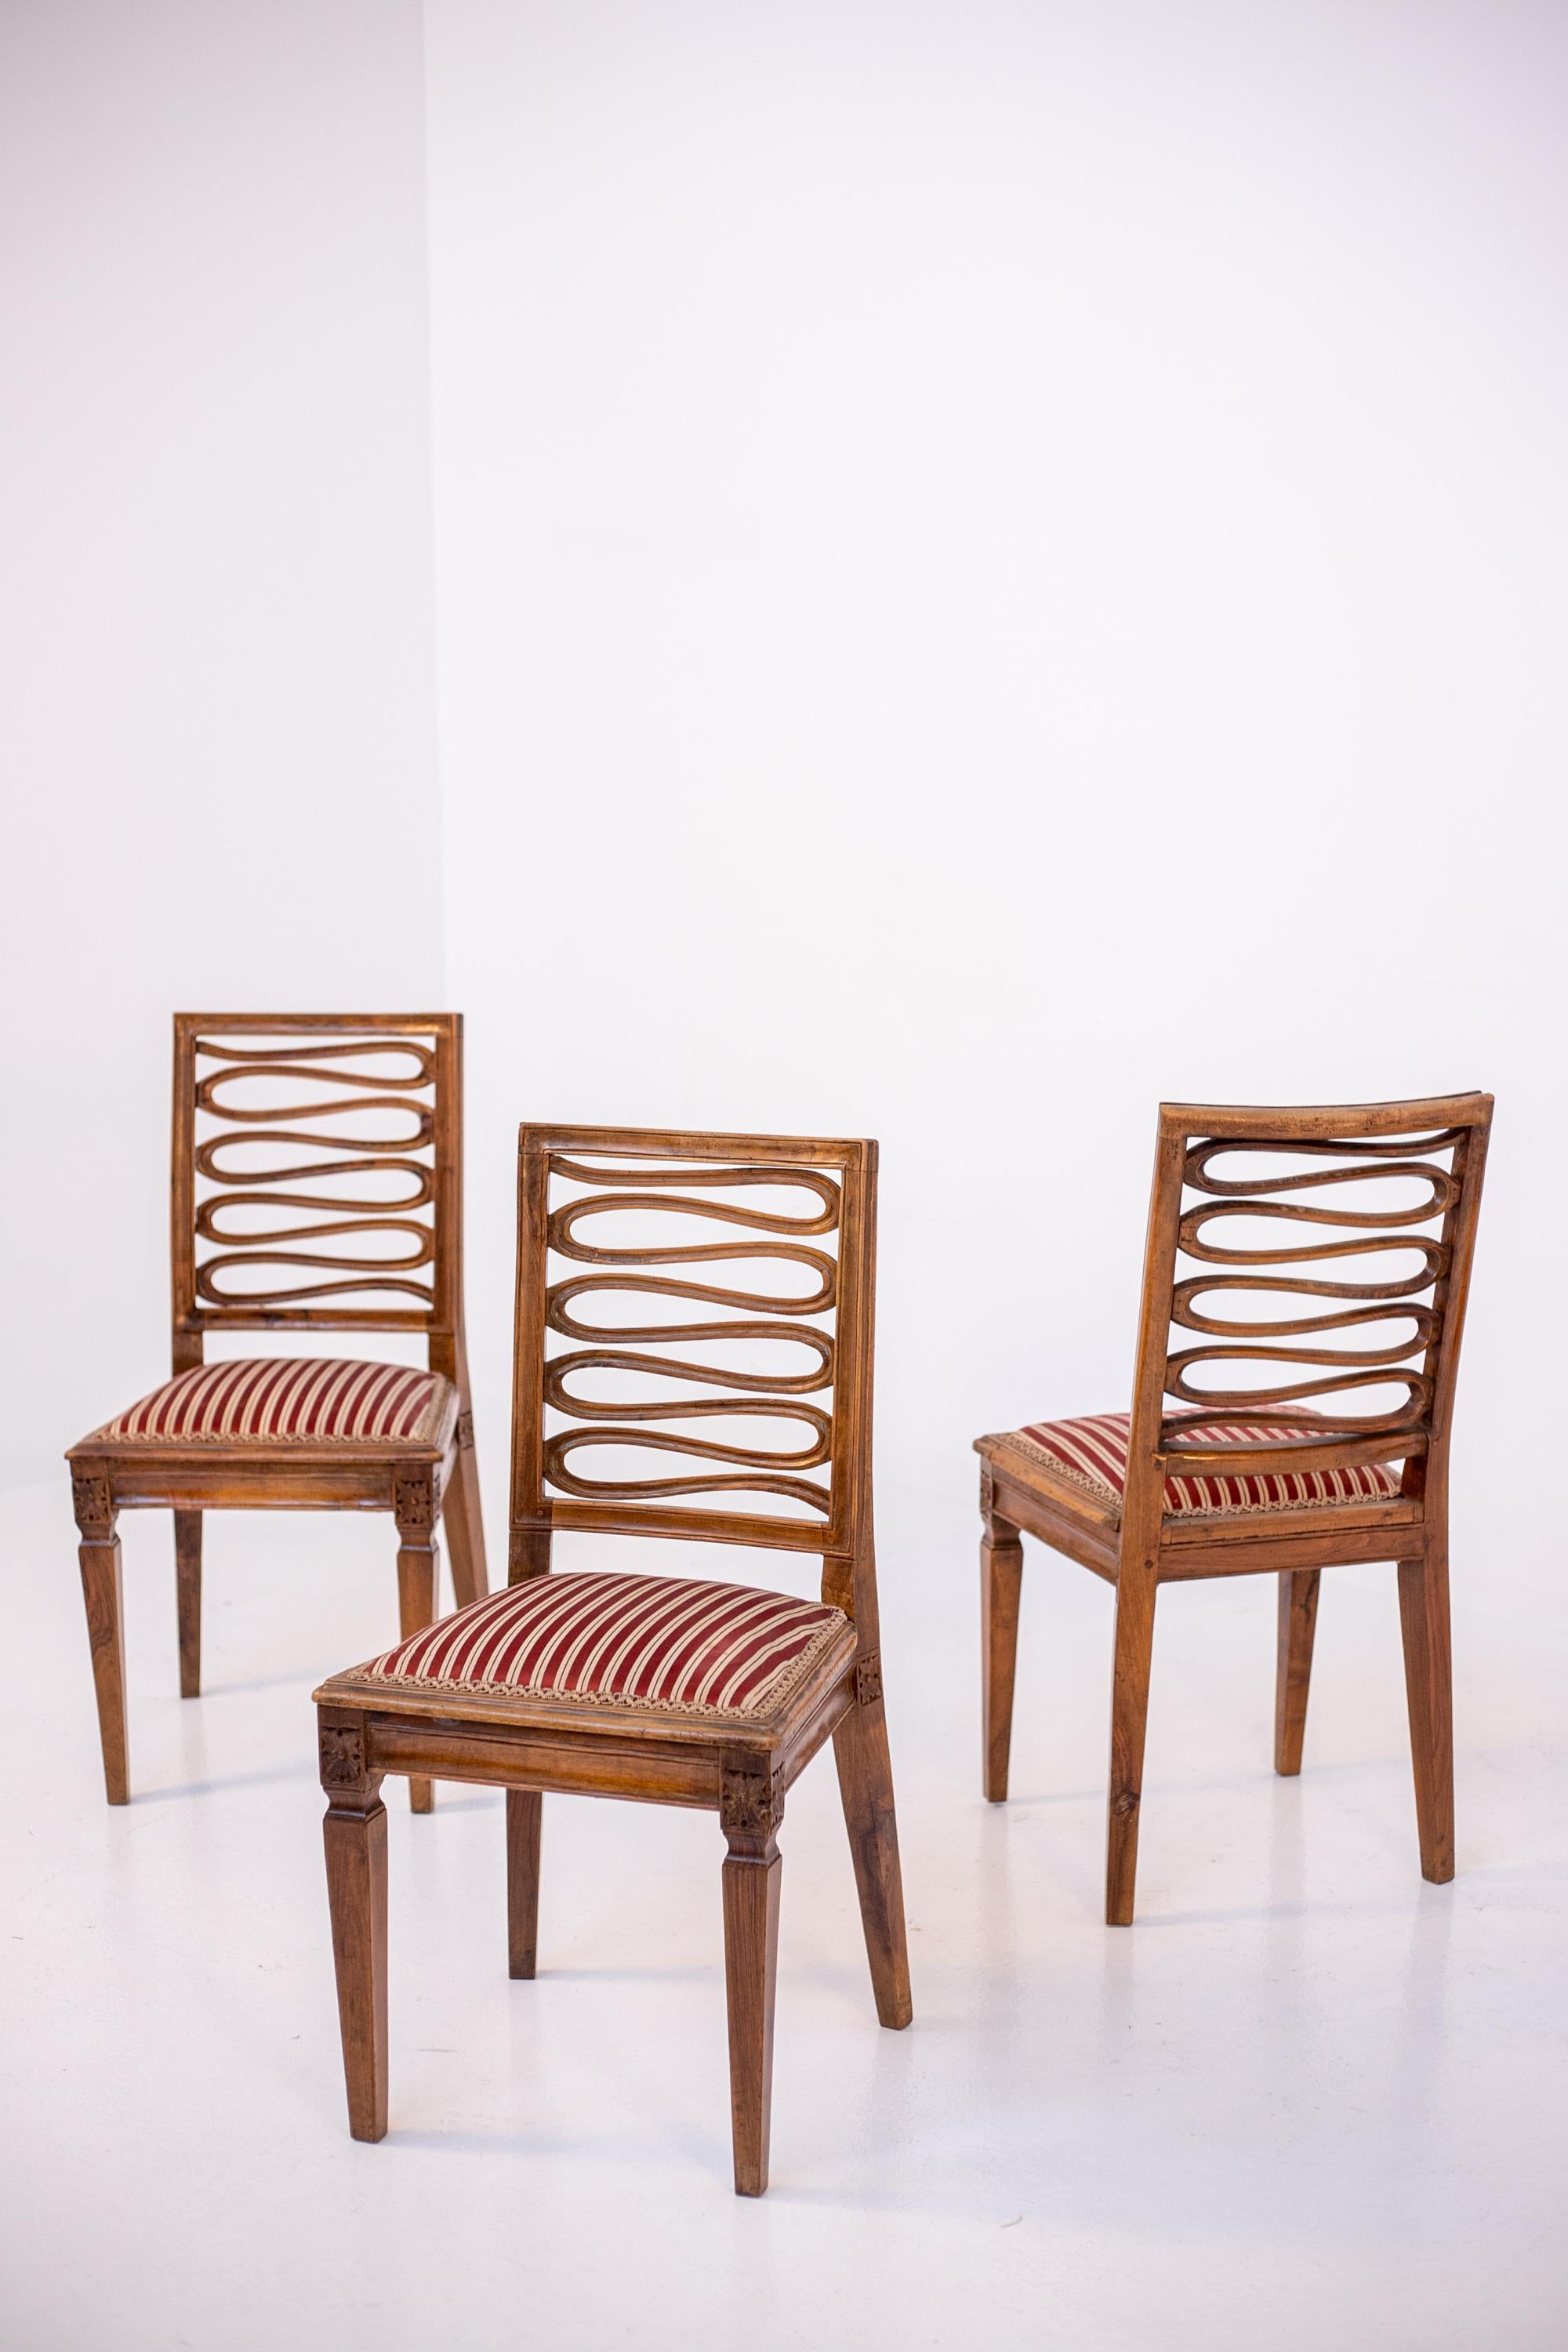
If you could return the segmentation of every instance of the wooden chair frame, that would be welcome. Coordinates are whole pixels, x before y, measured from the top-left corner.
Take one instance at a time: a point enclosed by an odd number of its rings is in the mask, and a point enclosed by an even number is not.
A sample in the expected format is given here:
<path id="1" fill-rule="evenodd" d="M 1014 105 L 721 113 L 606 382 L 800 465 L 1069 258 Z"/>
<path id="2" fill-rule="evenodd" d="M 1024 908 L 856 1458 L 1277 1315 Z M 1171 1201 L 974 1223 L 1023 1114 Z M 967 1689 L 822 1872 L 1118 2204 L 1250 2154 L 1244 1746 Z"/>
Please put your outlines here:
<path id="1" fill-rule="evenodd" d="M 1493 1103 L 1489 1095 L 1469 1094 L 1404 1102 L 1291 1109 L 1166 1104 L 1160 1107 L 1125 1490 L 1120 1515 L 1088 1494 L 1026 1480 L 1006 1443 L 982 1438 L 984 1794 L 994 1802 L 1006 1795 L 1025 1531 L 1099 1575 L 1117 1589 L 1105 1910 L 1112 1926 L 1132 1920 L 1145 1730 L 1156 1593 L 1165 1581 L 1268 1571 L 1279 1577 L 1275 1765 L 1281 1775 L 1300 1773 L 1321 1570 L 1358 1560 L 1396 1562 L 1423 1875 L 1437 1884 L 1454 1876 L 1447 1470 L 1455 1386 Z M 1165 1508 L 1165 1477 L 1202 1470 L 1246 1475 L 1401 1462 L 1397 1497 L 1237 1516 L 1173 1515 Z M 1335 1417 L 1321 1441 L 1207 1448 L 1182 1443 L 1182 1420 L 1166 1413 L 1167 1394 L 1233 1417 L 1297 1419 L 1282 1402 L 1379 1382 L 1403 1382 L 1408 1402 L 1395 1413 Z M 1340 1213 L 1323 1207 L 1314 1188 L 1365 1179 L 1373 1174 L 1435 1176 L 1433 1200 L 1421 1214 Z M 1346 1300 L 1348 1309 L 1273 1325 L 1217 1319 L 1194 1304 L 1204 1293 L 1260 1288 Z M 1252 1214 L 1322 1226 L 1372 1228 L 1372 1239 L 1286 1242 L 1275 1251 L 1226 1251 L 1204 1234 L 1215 1218 Z M 1289 1269 L 1303 1259 L 1399 1248 L 1426 1250 L 1421 1281 L 1390 1285 L 1316 1282 Z M 1207 1163 L 1228 1149 L 1360 1160 L 1360 1167 L 1239 1185 L 1210 1177 Z M 1268 1391 L 1198 1391 L 1191 1381 L 1199 1361 L 1223 1356 L 1325 1370 Z M 1325 1351 L 1317 1333 L 1414 1315 L 1419 1335 L 1412 1346 Z M 1172 1323 L 1226 1340 L 1254 1341 L 1169 1351 Z M 1258 1206 L 1259 1196 L 1306 1191 L 1314 1202 Z M 1176 1284 L 1178 1251 L 1206 1271 Z M 1408 1234 L 1442 1213 L 1436 1242 Z M 1261 1343 L 1308 1333 L 1294 1348 Z M 1412 1307 L 1412 1298 L 1430 1287 L 1431 1306 Z M 1451 1152 L 1447 1174 L 1429 1156 Z M 1184 1213 L 1184 1188 L 1201 1196 Z"/>
<path id="2" fill-rule="evenodd" d="M 786 1790 L 829 1737 L 834 1742 L 879 2020 L 899 2030 L 911 2015 L 899 1854 L 880 1670 L 872 1518 L 871 1446 L 876 1149 L 874 1143 L 631 1129 L 526 1125 L 521 1129 L 510 1582 L 547 1575 L 555 1529 L 686 1538 L 822 1554 L 822 1600 L 846 1612 L 849 1628 L 781 1711 L 765 1718 L 715 1720 L 658 1709 L 444 1695 L 437 1704 L 412 1690 L 366 1694 L 350 1673 L 317 1692 L 327 1855 L 351 2133 L 375 2141 L 387 2130 L 385 1817 L 377 1789 L 388 1770 L 506 1787 L 510 1974 L 535 1974 L 542 1794 L 551 1790 L 715 1810 L 727 1843 L 722 1875 L 735 2190 L 759 2196 L 767 2186 L 773 2029 L 781 1869 L 777 1837 Z M 565 1459 L 578 1435 L 546 1437 L 545 1404 L 586 1422 L 607 1410 L 562 1401 L 545 1333 L 571 1329 L 570 1301 L 584 1279 L 549 1285 L 551 1250 L 601 1266 L 741 1255 L 811 1257 L 795 1244 L 616 1252 L 574 1240 L 580 1204 L 551 1212 L 552 1174 L 611 1187 L 596 1197 L 636 1207 L 665 1205 L 629 1187 L 668 1183 L 682 1196 L 711 1185 L 815 1181 L 837 1193 L 837 1270 L 824 1288 L 835 1297 L 829 1485 L 813 1519 L 666 1503 L 653 1496 L 744 1487 L 799 1496 L 800 1482 L 754 1466 L 770 1457 L 677 1439 L 672 1451 L 753 1465 L 749 1475 L 705 1470 L 668 1482 L 584 1482 Z M 791 1314 L 805 1308 L 632 1271 L 629 1287 Z M 584 1442 L 668 1445 L 668 1439 L 636 1433 L 640 1420 L 679 1417 L 668 1409 L 624 1408 L 615 1427 Z M 734 1218 L 722 1205 L 685 1200 L 689 1213 Z M 741 1411 L 768 1411 L 752 1377 Z M 583 1170 L 581 1157 L 632 1165 Z"/>
<path id="3" fill-rule="evenodd" d="M 109 1802 L 130 1801 L 119 1515 L 122 1508 L 166 1507 L 174 1515 L 181 1696 L 199 1696 L 203 1512 L 219 1507 L 390 1511 L 397 1524 L 400 1618 L 405 1633 L 434 1621 L 437 1597 L 440 1519 L 450 1536 L 454 1581 L 459 1602 L 483 1596 L 487 1579 L 463 1316 L 462 1245 L 462 1021 L 458 1013 L 362 1014 L 175 1013 L 171 1219 L 172 1369 L 175 1376 L 202 1365 L 207 1334 L 240 1330 L 416 1331 L 426 1338 L 429 1368 L 454 1384 L 450 1408 L 430 1443 L 325 1442 L 121 1443 L 97 1433 L 68 1452 Z M 247 1064 L 223 1059 L 210 1040 L 310 1040 L 261 1066 L 270 1075 L 353 1084 L 331 1070 L 340 1037 L 346 1054 L 412 1040 L 429 1061 L 433 1102 L 427 1118 L 432 1223 L 419 1260 L 433 1268 L 427 1287 L 394 1265 L 285 1246 L 323 1234 L 340 1252 L 351 1229 L 395 1220 L 395 1210 L 337 1221 L 247 1253 L 229 1240 L 217 1263 L 257 1260 L 286 1269 L 283 1287 L 228 1298 L 216 1286 L 212 1259 L 198 1264 L 198 1112 L 210 1108 L 201 1060 L 217 1061 L 216 1076 L 247 1074 Z M 303 1297 L 380 1291 L 413 1294 L 428 1304 L 347 1308 L 301 1303 Z M 399 1148 L 342 1139 L 360 1166 L 396 1165 Z M 245 1139 L 321 1146 L 333 1139 L 256 1128 Z M 412 1780 L 413 1809 L 431 1810 L 429 1781 Z M 241 1116 L 285 1123 L 303 1110 Z M 374 1085 L 411 1086 L 425 1081 L 376 1079 Z"/>

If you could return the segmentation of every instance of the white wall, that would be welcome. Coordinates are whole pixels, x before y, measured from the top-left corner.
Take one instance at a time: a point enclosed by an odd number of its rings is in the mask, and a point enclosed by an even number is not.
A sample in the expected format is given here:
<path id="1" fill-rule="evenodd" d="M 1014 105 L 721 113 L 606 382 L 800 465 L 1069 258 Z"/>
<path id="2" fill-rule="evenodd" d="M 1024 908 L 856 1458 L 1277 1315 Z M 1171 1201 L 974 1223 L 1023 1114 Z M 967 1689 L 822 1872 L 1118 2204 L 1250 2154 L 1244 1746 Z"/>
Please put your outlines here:
<path id="1" fill-rule="evenodd" d="M 0 14 L 0 334 L 3 338 L 0 733 L 7 787 L 5 1211 L 13 1340 L 5 1359 L 4 1467 L 11 1477 L 53 1474 L 64 1446 L 166 1373 L 169 1016 L 174 1007 L 429 1005 L 442 995 L 432 626 L 421 24 L 416 0 L 16 0 Z"/>
<path id="2" fill-rule="evenodd" d="M 1490 1086 L 1500 1101 L 1457 1475 L 1473 1497 L 1531 1384 L 1552 1381 L 1531 1253 L 1560 1055 L 1565 354 L 1562 292 L 1568 16 L 1543 5 L 1000 5 L 990 0 L 739 8 L 721 0 L 428 0 L 437 526 L 450 993 L 470 1016 L 473 1304 L 482 1414 L 497 1435 L 506 1391 L 512 1123 L 522 1115 L 875 1133 L 884 1146 L 879 1381 L 883 1528 L 912 1536 L 931 1499 L 971 1495 L 973 1433 L 1053 1410 L 1104 1409 L 1125 1397 L 1156 1099 L 1317 1100 Z M 491 1442 L 491 1508 L 505 1510 L 500 1448 Z"/>
<path id="3" fill-rule="evenodd" d="M 796 5 L 467 0 L 184 3 L 41 0 L 0 16 L 5 760 L 17 873 L 5 927 L 12 1038 L 8 1231 L 19 1236 L 5 1456 L 27 1475 L 164 1364 L 167 1014 L 177 1003 L 457 1003 L 470 1017 L 471 1297 L 494 1537 L 504 1514 L 513 1130 L 521 1114 L 868 1130 L 884 1142 L 880 1382 L 884 1525 L 969 1496 L 974 1430 L 1124 1392 L 1153 1104 L 1161 1095 L 1297 1099 L 1490 1084 L 1502 1105 L 1468 1365 L 1461 1473 L 1479 1482 L 1523 1391 L 1551 1379 L 1531 1257 L 1560 1013 L 1563 147 L 1567 19 L 1542 6 Z M 441 970 L 426 373 L 432 370 L 447 932 Z"/>

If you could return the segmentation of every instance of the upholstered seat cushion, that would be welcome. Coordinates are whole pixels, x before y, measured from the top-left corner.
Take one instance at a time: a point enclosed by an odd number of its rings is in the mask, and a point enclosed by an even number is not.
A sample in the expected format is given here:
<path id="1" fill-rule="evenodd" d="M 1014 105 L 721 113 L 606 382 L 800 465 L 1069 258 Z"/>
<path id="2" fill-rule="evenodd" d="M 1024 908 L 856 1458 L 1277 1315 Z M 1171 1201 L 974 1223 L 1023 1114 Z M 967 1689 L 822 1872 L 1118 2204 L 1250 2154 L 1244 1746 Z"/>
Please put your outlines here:
<path id="1" fill-rule="evenodd" d="M 451 1382 L 432 1372 L 384 1363 L 338 1360 L 264 1359 L 205 1365 L 174 1377 L 93 1434 L 110 1444 L 229 1444 L 249 1442 L 279 1444 L 346 1442 L 433 1443 L 453 1394 Z"/>
<path id="2" fill-rule="evenodd" d="M 1166 1475 L 1163 1506 L 1171 1515 L 1250 1513 L 1389 1499 L 1400 1493 L 1399 1471 L 1379 1464 L 1241 1475 L 1194 1470 Z M 1119 1514 L 1126 1481 L 1131 1415 L 1113 1412 L 1028 1425 L 981 1440 L 980 1444 L 1087 1493 Z M 1254 1446 L 1268 1441 L 1321 1439 L 1325 1433 L 1324 1421 L 1308 1414 L 1289 1422 L 1197 1415 L 1181 1417 L 1184 1435 L 1210 1445 Z"/>
<path id="3" fill-rule="evenodd" d="M 713 1717 L 748 1718 L 775 1710 L 841 1637 L 852 1647 L 849 1622 L 840 1610 L 763 1591 L 710 1581 L 626 1574 L 557 1573 L 528 1580 L 458 1611 L 338 1681 L 411 1691 L 481 1695 L 655 1708 Z"/>

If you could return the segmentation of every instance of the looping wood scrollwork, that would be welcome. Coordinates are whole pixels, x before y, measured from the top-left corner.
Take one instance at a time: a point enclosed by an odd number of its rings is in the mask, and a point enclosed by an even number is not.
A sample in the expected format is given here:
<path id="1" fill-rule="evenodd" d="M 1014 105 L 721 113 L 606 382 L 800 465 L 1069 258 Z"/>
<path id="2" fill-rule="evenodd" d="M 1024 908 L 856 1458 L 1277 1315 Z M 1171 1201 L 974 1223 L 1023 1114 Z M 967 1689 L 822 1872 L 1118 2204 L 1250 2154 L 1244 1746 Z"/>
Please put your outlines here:
<path id="1" fill-rule="evenodd" d="M 1236 1412 L 1295 1426 L 1296 1435 L 1260 1439 L 1253 1451 L 1300 1450 L 1303 1441 L 1288 1408 L 1299 1401 L 1344 1395 L 1386 1385 L 1405 1391 L 1392 1410 L 1310 1414 L 1324 1423 L 1324 1443 L 1383 1434 L 1410 1440 L 1428 1428 L 1442 1318 L 1438 1306 L 1422 1298 L 1447 1275 L 1451 1251 L 1444 1234 L 1418 1231 L 1446 1219 L 1458 1198 L 1459 1184 L 1436 1156 L 1451 1154 L 1465 1130 L 1450 1128 L 1431 1135 L 1386 1140 L 1207 1138 L 1186 1151 L 1182 1183 L 1203 1197 L 1179 1217 L 1177 1247 L 1188 1260 L 1213 1269 L 1173 1283 L 1170 1322 L 1205 1336 L 1205 1343 L 1166 1355 L 1165 1393 L 1221 1418 Z M 1326 1279 L 1300 1269 L 1398 1253 L 1415 1267 L 1389 1280 Z M 1217 1314 L 1210 1302 L 1221 1292 L 1332 1302 L 1321 1312 L 1249 1318 L 1239 1298 Z M 1415 1187 L 1415 1198 L 1398 1207 L 1336 1206 L 1331 1188 L 1395 1181 Z M 1214 1171 L 1227 1156 L 1289 1160 L 1325 1157 L 1344 1163 L 1321 1171 L 1289 1166 L 1261 1177 L 1234 1178 Z M 1263 1368 L 1261 1385 L 1220 1388 L 1194 1380 L 1197 1367 L 1237 1360 Z M 1190 1414 L 1164 1421 L 1161 1443 L 1176 1455 L 1207 1451 L 1202 1439 L 1183 1438 Z M 1229 1246 L 1214 1230 L 1238 1217 L 1255 1223 L 1245 1246 Z M 1326 1335 L 1353 1329 L 1380 1343 L 1357 1347 L 1324 1345 Z M 1302 1225 L 1327 1233 L 1321 1241 L 1299 1233 Z"/>
<path id="2" fill-rule="evenodd" d="M 194 1205 L 194 1239 L 208 1246 L 195 1265 L 195 1294 L 205 1308 L 246 1317 L 353 1295 L 395 1292 L 434 1313 L 435 1283 L 416 1276 L 437 1257 L 435 1226 L 418 1213 L 435 1202 L 435 1172 L 428 1158 L 435 1136 L 436 1055 L 428 1045 L 394 1033 L 376 1033 L 319 1045 L 286 1042 L 249 1049 L 205 1034 L 195 1039 L 195 1113 L 210 1124 L 193 1152 L 195 1174 L 215 1189 Z M 257 1087 L 295 1089 L 295 1099 L 258 1104 L 243 1097 Z M 375 1179 L 342 1191 L 342 1179 Z M 266 1270 L 270 1281 L 240 1269 Z"/>
<path id="3" fill-rule="evenodd" d="M 790 1498 L 827 1517 L 829 1486 L 801 1474 L 832 1464 L 834 1415 L 803 1400 L 834 1386 L 835 1333 L 800 1319 L 837 1309 L 837 1259 L 803 1239 L 836 1232 L 841 1213 L 841 1187 L 821 1170 L 791 1164 L 603 1170 L 559 1156 L 552 1163 L 554 1177 L 595 1188 L 551 1211 L 548 1245 L 559 1257 L 603 1269 L 557 1281 L 547 1291 L 545 1320 L 550 1330 L 583 1344 L 550 1359 L 544 1367 L 543 1402 L 574 1425 L 557 1431 L 543 1443 L 544 1476 L 561 1494 L 583 1499 L 643 1502 L 689 1495 L 763 1492 Z M 711 1220 L 743 1231 L 723 1241 L 609 1246 L 582 1237 L 592 1220 L 628 1213 Z M 804 1349 L 816 1361 L 798 1371 L 735 1370 L 674 1354 L 647 1352 L 648 1343 L 782 1342 Z M 647 1296 L 731 1310 L 728 1316 L 656 1323 L 610 1324 L 583 1320 L 575 1303 L 605 1293 Z M 811 1286 L 799 1292 L 760 1292 L 638 1269 L 776 1261 L 806 1269 Z M 633 1479 L 588 1478 L 572 1464 L 573 1455 L 604 1447 L 638 1447 L 713 1466 L 679 1475 Z M 755 1446 L 679 1432 L 663 1424 L 752 1418 L 798 1425 L 803 1441 L 795 1447 Z M 722 1392 L 619 1399 L 584 1394 L 574 1383 L 595 1370 Z M 809 1192 L 820 1205 L 809 1214 L 760 1209 L 701 1195 L 757 1186 Z"/>

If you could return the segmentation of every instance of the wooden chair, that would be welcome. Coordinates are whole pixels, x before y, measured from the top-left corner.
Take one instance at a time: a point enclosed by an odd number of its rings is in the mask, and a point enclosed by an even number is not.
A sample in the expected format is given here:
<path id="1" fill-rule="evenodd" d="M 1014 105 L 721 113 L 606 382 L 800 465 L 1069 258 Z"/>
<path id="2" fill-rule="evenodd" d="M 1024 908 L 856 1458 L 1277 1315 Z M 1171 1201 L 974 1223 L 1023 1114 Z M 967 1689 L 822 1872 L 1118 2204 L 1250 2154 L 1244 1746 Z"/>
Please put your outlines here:
<path id="1" fill-rule="evenodd" d="M 781 1818 L 785 1791 L 832 1735 L 880 2023 L 901 2029 L 911 2016 L 898 1848 L 879 1653 L 870 1456 L 876 1145 L 630 1129 L 523 1127 L 521 1143 L 510 1588 L 317 1691 L 328 1877 L 352 2135 L 374 2141 L 387 2131 L 385 1814 L 376 1791 L 388 1770 L 505 1786 L 510 1975 L 534 1976 L 542 1791 L 548 1789 L 717 1810 L 728 1849 L 722 1874 L 735 2190 L 759 2196 L 767 2185 Z M 710 1540 L 822 1554 L 821 1604 L 760 1590 L 666 1576 L 549 1571 L 554 1529 Z M 590 1476 L 580 1457 L 607 1447 L 610 1475 Z M 730 1284 L 696 1278 L 724 1261 L 738 1268 Z M 639 1477 L 633 1448 L 664 1457 Z M 697 1302 L 699 1320 L 679 1320 L 677 1302 Z M 547 1334 L 574 1344 L 552 1355 Z"/>
<path id="2" fill-rule="evenodd" d="M 1160 1111 L 1132 1412 L 1036 1424 L 980 1439 L 985 1796 L 1006 1798 L 1022 1561 L 1021 1529 L 1093 1570 L 1117 1588 L 1107 1876 L 1107 1921 L 1131 1924 L 1155 1593 L 1164 1581 L 1271 1570 L 1279 1576 L 1275 1763 L 1282 1775 L 1300 1772 L 1321 1570 L 1340 1562 L 1396 1561 L 1423 1875 L 1440 1884 L 1454 1875 L 1447 1532 L 1448 1454 L 1455 1383 L 1493 1099 L 1479 1093 L 1409 1102 L 1290 1109 L 1163 1104 Z M 1252 1364 L 1264 1385 L 1205 1384 L 1202 1365 Z M 1334 1394 L 1361 1410 L 1330 1414 L 1296 1401 Z M 1204 1339 L 1171 1354 L 1170 1325 Z M 1396 1207 L 1371 1207 L 1386 1182 L 1399 1184 Z M 1400 1389 L 1386 1411 L 1360 1391 Z M 1346 1329 L 1366 1344 L 1336 1349 L 1327 1337 Z"/>
<path id="3" fill-rule="evenodd" d="M 461 1251 L 461 1020 L 459 1015 L 175 1014 L 172 1200 L 173 1379 L 68 1451 L 109 1802 L 130 1801 L 118 1514 L 122 1507 L 171 1507 L 174 1516 L 181 1696 L 199 1695 L 202 1514 L 212 1508 L 381 1509 L 395 1517 L 401 1626 L 410 1633 L 436 1616 L 438 1517 L 445 1514 L 459 1602 L 484 1596 L 487 1580 L 464 1333 Z M 317 1358 L 204 1362 L 206 1335 L 258 1330 L 417 1331 L 426 1339 L 429 1370 Z M 411 1781 L 413 1809 L 431 1809 L 429 1780 Z"/>

